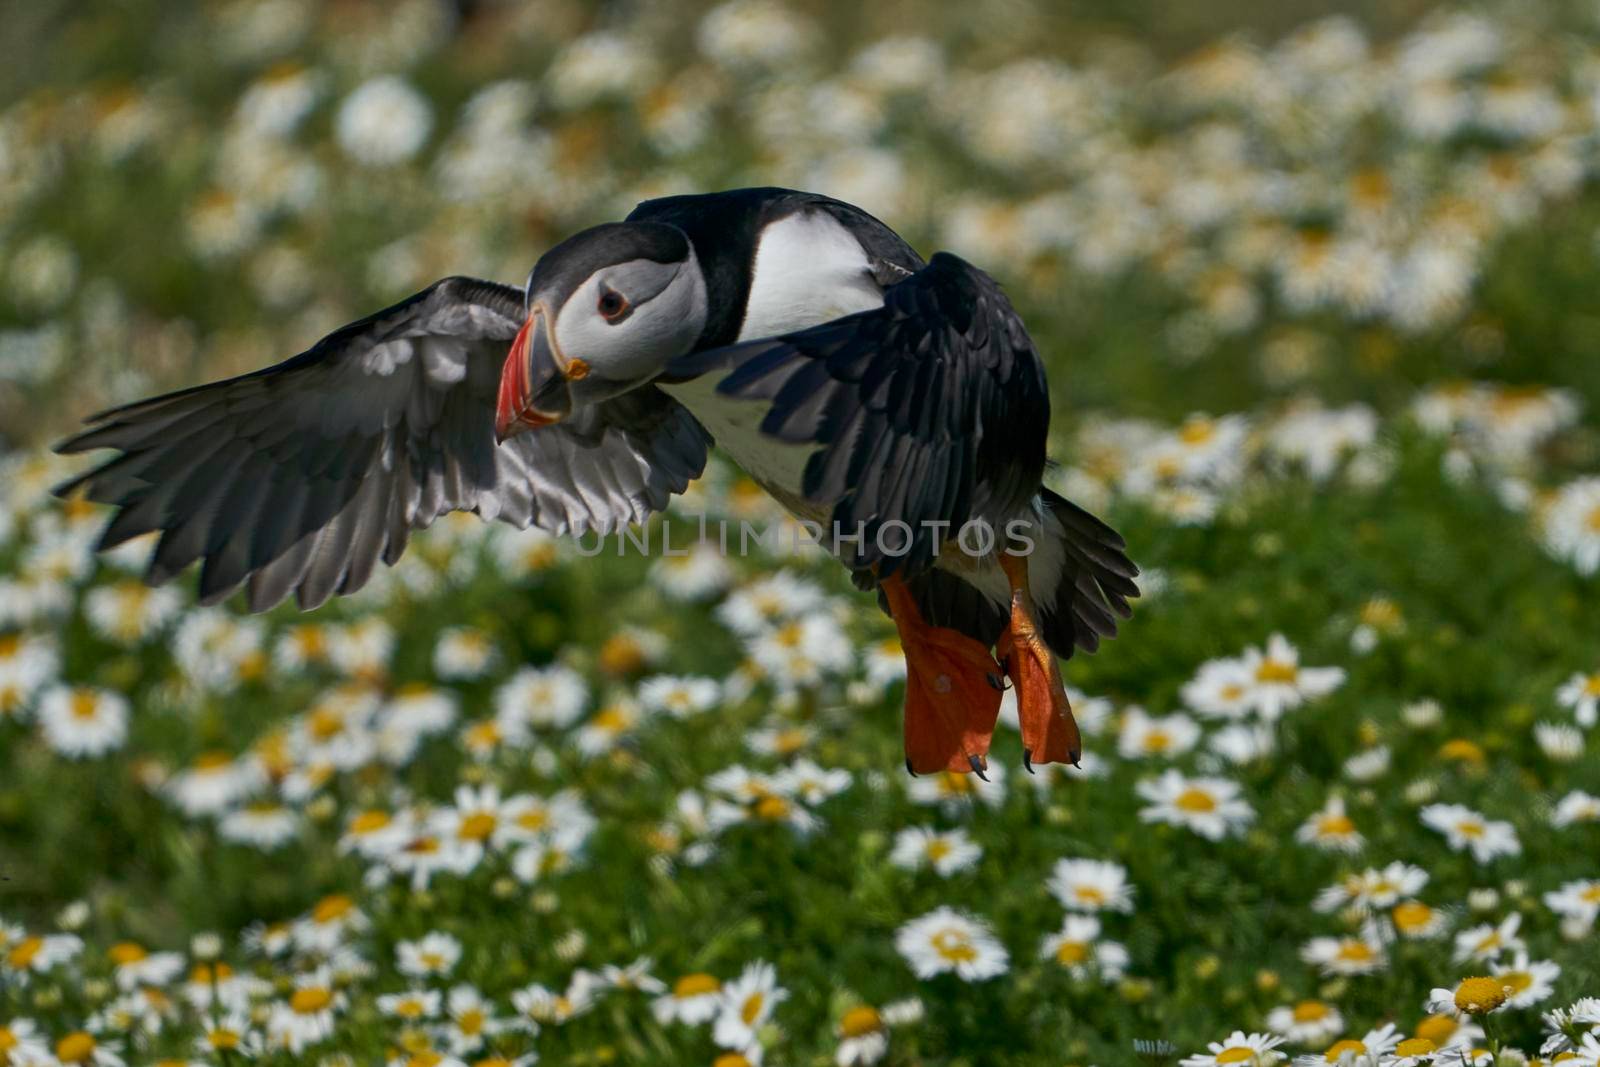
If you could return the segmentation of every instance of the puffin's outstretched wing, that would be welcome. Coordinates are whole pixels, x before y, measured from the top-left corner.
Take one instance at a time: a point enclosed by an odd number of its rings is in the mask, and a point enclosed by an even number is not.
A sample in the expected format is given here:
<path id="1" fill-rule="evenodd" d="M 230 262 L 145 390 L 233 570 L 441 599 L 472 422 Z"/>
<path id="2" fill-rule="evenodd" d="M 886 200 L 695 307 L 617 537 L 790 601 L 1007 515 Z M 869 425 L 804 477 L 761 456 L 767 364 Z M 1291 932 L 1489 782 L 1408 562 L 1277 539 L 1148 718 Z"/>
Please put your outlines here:
<path id="1" fill-rule="evenodd" d="M 496 444 L 493 431 L 496 391 L 503 359 L 524 317 L 522 290 L 476 279 L 452 276 L 379 313 L 334 332 L 300 355 L 261 371 L 116 408 L 91 417 L 87 429 L 56 446 L 63 453 L 110 447 L 123 453 L 57 489 L 62 496 L 83 489 L 89 499 L 119 508 L 100 540 L 104 549 L 157 529 L 162 532 L 146 578 L 160 584 L 202 558 L 200 593 L 205 602 L 220 600 L 248 581 L 250 610 L 265 610 L 293 591 L 305 609 L 363 586 L 380 556 L 390 565 L 400 558 L 411 530 L 424 528 L 445 512 L 464 509 L 524 527 L 533 523 L 556 532 L 612 531 L 660 509 L 703 470 L 710 437 L 685 409 L 653 387 L 576 412 L 570 420 Z"/>
<path id="2" fill-rule="evenodd" d="M 938 252 L 926 267 L 886 290 L 884 305 L 792 334 L 689 355 L 668 365 L 668 377 L 677 380 L 724 374 L 715 391 L 728 398 L 768 401 L 760 432 L 785 443 L 820 445 L 806 463 L 801 491 L 812 502 L 833 507 L 833 519 L 847 536 L 861 526 L 866 534 L 847 563 L 858 571 L 876 566 L 878 575 L 918 571 L 930 564 L 937 542 L 971 519 L 1016 514 L 1037 491 L 1044 465 L 1049 402 L 1042 364 L 1021 321 L 993 278 L 952 254 Z M 910 549 L 900 554 L 905 532 L 891 521 L 910 527 Z"/>

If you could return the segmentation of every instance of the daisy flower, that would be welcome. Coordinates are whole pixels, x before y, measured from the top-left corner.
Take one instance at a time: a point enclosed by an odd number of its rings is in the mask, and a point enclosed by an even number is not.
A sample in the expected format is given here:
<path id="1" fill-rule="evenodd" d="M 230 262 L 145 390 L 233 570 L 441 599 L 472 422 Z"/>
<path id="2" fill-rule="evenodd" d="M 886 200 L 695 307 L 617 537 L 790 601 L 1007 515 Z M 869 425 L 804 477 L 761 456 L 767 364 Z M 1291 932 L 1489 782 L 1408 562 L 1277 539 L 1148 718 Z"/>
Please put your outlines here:
<path id="1" fill-rule="evenodd" d="M 45 974 L 60 965 L 76 958 L 82 952 L 83 942 L 77 936 L 69 934 L 19 936 L 0 946 L 0 976 L 19 986 L 28 985 L 30 976 Z"/>
<path id="2" fill-rule="evenodd" d="M 1126 867 L 1113 862 L 1088 859 L 1063 859 L 1056 861 L 1046 887 L 1068 911 L 1092 912 L 1104 910 L 1132 913 L 1134 889 L 1128 884 Z"/>
<path id="3" fill-rule="evenodd" d="M 434 931 L 415 941 L 401 941 L 396 945 L 397 967 L 401 974 L 416 978 L 447 975 L 452 972 L 462 957 L 462 944 L 458 939 L 447 933 Z"/>
<path id="4" fill-rule="evenodd" d="M 1490 969 L 1490 976 L 1500 983 L 1507 992 L 1507 1006 L 1514 1009 L 1527 1008 L 1549 998 L 1554 993 L 1554 983 L 1561 973 L 1560 965 L 1552 961 L 1531 961 L 1525 949 L 1517 949 L 1510 965 L 1493 965 Z"/>
<path id="5" fill-rule="evenodd" d="M 1489 863 L 1499 855 L 1517 855 L 1522 850 L 1515 831 L 1509 822 L 1488 819 L 1463 805 L 1435 804 L 1424 807 L 1419 814 L 1424 825 L 1444 835 L 1451 849 L 1455 851 L 1469 850 L 1479 864 Z"/>
<path id="6" fill-rule="evenodd" d="M 543 728 L 563 729 L 573 724 L 581 715 L 588 702 L 588 688 L 581 675 L 568 668 L 557 665 L 545 668 L 522 667 L 496 690 L 494 699 L 497 721 Z"/>
<path id="7" fill-rule="evenodd" d="M 1390 919 L 1397 935 L 1403 938 L 1414 940 L 1430 939 L 1443 933 L 1449 924 L 1449 916 L 1443 911 L 1416 900 L 1406 900 L 1395 905 L 1390 912 Z"/>
<path id="8" fill-rule="evenodd" d="M 439 1032 L 454 1055 L 464 1055 L 481 1049 L 487 1039 L 513 1029 L 517 1024 L 510 1020 L 495 1018 L 493 1006 L 474 986 L 463 984 L 449 989 L 444 1007 L 446 1022 Z"/>
<path id="9" fill-rule="evenodd" d="M 661 556 L 651 566 L 649 574 L 651 582 L 670 599 L 678 601 L 695 601 L 705 599 L 726 588 L 732 577 L 732 568 L 717 546 L 699 541 L 685 551 Z"/>
<path id="10" fill-rule="evenodd" d="M 744 1049 L 756 1043 L 756 1035 L 771 1016 L 777 1005 L 789 997 L 788 992 L 777 985 L 775 967 L 764 961 L 755 961 L 745 967 L 741 974 L 722 988 L 719 995 L 721 1002 L 713 1030 L 713 1040 L 723 1048 Z"/>
<path id="11" fill-rule="evenodd" d="M 1150 716 L 1142 707 L 1130 706 L 1123 714 L 1118 740 L 1118 753 L 1128 759 L 1151 758 L 1174 758 L 1191 750 L 1199 739 L 1200 729 L 1191 718 L 1180 713 L 1162 717 Z"/>
<path id="12" fill-rule="evenodd" d="M 218 823 L 218 835 L 226 841 L 251 846 L 263 851 L 272 851 L 286 844 L 298 835 L 301 817 L 294 811 L 275 801 L 266 800 L 252 803 L 228 813 Z"/>
<path id="13" fill-rule="evenodd" d="M 330 971 L 324 967 L 294 978 L 294 987 L 287 1000 L 275 1002 L 271 1007 L 266 1027 L 270 1044 L 298 1055 L 308 1047 L 328 1039 L 334 1032 L 336 1016 L 346 1004 L 345 995 L 335 989 Z"/>
<path id="14" fill-rule="evenodd" d="M 1180 1061 L 1179 1067 L 1218 1067 L 1222 1065 L 1243 1065 L 1247 1067 L 1269 1067 L 1282 1061 L 1286 1057 L 1274 1050 L 1284 1042 L 1282 1037 L 1258 1033 L 1246 1034 L 1242 1031 L 1235 1031 L 1222 1041 L 1208 1043 L 1207 1052 L 1191 1055 Z"/>
<path id="15" fill-rule="evenodd" d="M 1350 976 L 1376 973 L 1385 969 L 1388 962 L 1383 939 L 1375 924 L 1367 922 L 1358 934 L 1338 937 L 1314 937 L 1301 948 L 1301 956 L 1306 962 L 1317 966 L 1325 976 Z"/>
<path id="16" fill-rule="evenodd" d="M 1586 729 L 1594 726 L 1600 716 L 1600 670 L 1590 674 L 1576 673 L 1556 691 L 1556 703 L 1571 710 L 1577 723 Z"/>
<path id="17" fill-rule="evenodd" d="M 365 932 L 371 926 L 371 922 L 352 896 L 340 892 L 322 897 L 310 910 L 291 925 L 291 934 L 296 948 L 301 951 L 327 955 L 348 942 L 353 935 Z"/>
<path id="18" fill-rule="evenodd" d="M 1340 1067 L 1386 1067 L 1386 1054 L 1390 1052 L 1399 1040 L 1394 1024 L 1386 1024 L 1382 1027 L 1369 1031 L 1359 1038 L 1344 1038 L 1334 1042 L 1323 1052 L 1299 1057 L 1295 1061 L 1295 1067 L 1325 1067 L 1331 1063 Z"/>
<path id="19" fill-rule="evenodd" d="M 1100 940 L 1101 925 L 1098 919 L 1091 916 L 1070 915 L 1065 918 L 1062 929 L 1043 938 L 1039 953 L 1041 960 L 1052 960 L 1064 968 L 1074 979 L 1083 980 L 1096 976 L 1109 985 L 1120 979 L 1129 961 L 1127 950 L 1121 943 Z"/>
<path id="20" fill-rule="evenodd" d="M 610 964 L 604 965 L 599 972 L 600 980 L 619 990 L 640 992 L 652 995 L 661 994 L 667 991 L 667 985 L 650 973 L 654 963 L 649 957 L 642 957 L 625 966 Z"/>
<path id="21" fill-rule="evenodd" d="M 113 1050 L 100 1042 L 97 1037 L 84 1030 L 67 1033 L 55 1043 L 54 1050 L 55 1062 L 64 1065 L 82 1065 L 96 1067 L 124 1067 L 125 1061 Z M 49 1063 L 48 1057 L 44 1062 Z"/>
<path id="22" fill-rule="evenodd" d="M 117 985 L 124 990 L 133 990 L 141 986 L 166 986 L 184 970 L 184 956 L 174 952 L 151 953 L 137 942 L 128 941 L 115 944 L 107 951 L 108 958 L 112 964 Z"/>
<path id="23" fill-rule="evenodd" d="M 252 1058 L 261 1051 L 260 1036 L 254 1032 L 249 1014 L 241 1010 L 233 1010 L 223 1015 L 206 1018 L 194 1043 L 195 1053 L 212 1061 L 229 1062 L 233 1056 Z"/>
<path id="24" fill-rule="evenodd" d="M 435 675 L 442 681 L 461 681 L 478 679 L 490 672 L 498 663 L 499 653 L 489 635 L 480 629 L 469 627 L 449 627 L 440 631 L 434 647 L 432 663 Z"/>
<path id="25" fill-rule="evenodd" d="M 1254 819 L 1254 813 L 1247 802 L 1239 797 L 1240 787 L 1232 780 L 1204 777 L 1188 778 L 1176 770 L 1169 769 L 1158 779 L 1145 779 L 1136 784 L 1136 792 L 1151 804 L 1138 812 L 1142 821 L 1169 824 L 1186 828 L 1212 841 L 1220 841 L 1231 833 L 1241 830 Z"/>
<path id="26" fill-rule="evenodd" d="M 412 989 L 404 992 L 380 995 L 376 1000 L 377 1009 L 385 1015 L 413 1024 L 436 1017 L 440 1012 L 442 1004 L 442 994 L 437 990 Z"/>
<path id="27" fill-rule="evenodd" d="M 1342 685 L 1345 679 L 1345 670 L 1336 667 L 1310 668 L 1299 666 L 1299 652 L 1280 634 L 1272 634 L 1264 651 L 1249 647 L 1242 656 L 1241 665 L 1251 680 L 1250 701 L 1254 709 L 1267 721 L 1276 720 L 1284 712 L 1331 693 Z"/>
<path id="28" fill-rule="evenodd" d="M 45 691 L 39 699 L 37 713 L 46 741 L 54 751 L 70 758 L 97 757 L 122 747 L 128 735 L 129 702 L 118 693 L 98 688 L 55 686 Z"/>
<path id="29" fill-rule="evenodd" d="M 1429 874 L 1421 868 L 1396 860 L 1380 869 L 1372 868 L 1348 876 L 1338 883 L 1319 892 L 1313 903 L 1314 909 L 1325 914 L 1348 906 L 1355 906 L 1365 911 L 1386 908 L 1396 904 L 1401 898 L 1414 895 L 1422 890 L 1429 882 Z"/>
<path id="30" fill-rule="evenodd" d="M 845 1012 L 838 1026 L 839 1045 L 835 1055 L 835 1063 L 840 1067 L 863 1067 L 876 1063 L 886 1055 L 888 1048 L 888 1025 L 879 1011 L 869 1005 L 860 1005 Z"/>
<path id="31" fill-rule="evenodd" d="M 795 796 L 810 805 L 817 805 L 849 788 L 853 780 L 850 772 L 842 768 L 823 768 L 809 759 L 802 758 L 797 760 L 773 777 L 779 791 L 786 795 Z"/>
<path id="32" fill-rule="evenodd" d="M 610 752 L 618 743 L 644 721 L 644 716 L 637 704 L 626 698 L 612 700 L 597 710 L 573 735 L 573 743 L 580 753 L 590 758 Z"/>
<path id="33" fill-rule="evenodd" d="M 953 972 L 964 981 L 979 981 L 995 977 L 1008 971 L 1009 955 L 986 925 L 948 907 L 943 906 L 901 926 L 896 935 L 896 947 L 918 978 L 926 979 L 941 973 Z"/>
<path id="34" fill-rule="evenodd" d="M 1551 824 L 1559 829 L 1582 822 L 1600 822 L 1600 798 L 1581 790 L 1575 790 L 1565 795 L 1556 805 L 1551 814 Z"/>
<path id="35" fill-rule="evenodd" d="M 984 853 L 982 847 L 972 841 L 964 829 L 939 831 L 922 828 L 907 828 L 898 832 L 888 862 L 904 870 L 917 870 L 928 867 L 941 876 L 946 877 L 975 865 Z"/>
<path id="36" fill-rule="evenodd" d="M 991 761 L 985 770 L 987 781 L 974 774 L 945 771 L 915 776 L 905 782 L 906 793 L 910 802 L 921 805 L 937 806 L 948 815 L 955 816 L 979 801 L 996 808 L 1004 801 L 1006 771 L 1002 763 Z"/>
<path id="37" fill-rule="evenodd" d="M 186 816 L 217 815 L 266 785 L 266 775 L 260 761 L 250 756 L 235 758 L 225 751 L 208 751 L 199 755 L 190 766 L 172 775 L 162 786 L 162 791 Z"/>
<path id="38" fill-rule="evenodd" d="M 1329 797 L 1321 810 L 1312 814 L 1296 831 L 1296 840 L 1324 850 L 1351 853 L 1360 851 L 1364 843 L 1364 839 L 1347 813 L 1345 802 L 1342 796 L 1335 794 Z"/>
<path id="39" fill-rule="evenodd" d="M 1274 1008 L 1268 1013 L 1266 1021 L 1268 1028 L 1296 1045 L 1322 1046 L 1344 1030 L 1344 1020 L 1337 1006 L 1322 1000 L 1308 999 L 1292 1005 L 1284 1005 Z"/>
<path id="40" fill-rule="evenodd" d="M 1192 680 L 1184 685 L 1181 695 L 1185 705 L 1199 714 L 1211 718 L 1230 719 L 1243 718 L 1254 709 L 1253 696 L 1254 678 L 1241 661 L 1234 659 L 1218 659 L 1203 663 Z"/>
<path id="41" fill-rule="evenodd" d="M 91 627 L 106 640 L 125 646 L 135 645 L 157 634 L 176 616 L 183 606 L 183 597 L 175 587 L 154 588 L 140 581 L 128 580 L 91 589 L 85 597 L 84 610 Z"/>
<path id="42" fill-rule="evenodd" d="M 50 1056 L 45 1036 L 41 1034 L 33 1020 L 24 1018 L 11 1018 L 0 1023 L 0 1052 L 6 1053 L 10 1058 L 9 1062 L 18 1064 L 47 1063 Z"/>
<path id="43" fill-rule="evenodd" d="M 1580 575 L 1591 575 L 1600 569 L 1600 476 L 1575 479 L 1557 491 L 1555 498 L 1543 514 L 1542 525 L 1543 541 L 1548 551 L 1557 558 L 1571 563 Z"/>
<path id="44" fill-rule="evenodd" d="M 640 682 L 637 695 L 639 702 L 644 709 L 651 712 L 662 712 L 681 719 L 708 710 L 716 705 L 721 696 L 720 686 L 714 679 L 703 677 L 673 676 L 655 676 Z"/>
<path id="45" fill-rule="evenodd" d="M 694 973 L 678 978 L 667 992 L 652 1001 L 652 1013 L 661 1024 L 675 1021 L 690 1025 L 698 1025 L 709 1021 L 719 1013 L 723 1007 L 721 982 L 711 974 Z"/>
<path id="46" fill-rule="evenodd" d="M 1470 961 L 1493 963 L 1505 952 L 1515 953 L 1525 951 L 1526 945 L 1518 936 L 1521 920 L 1521 914 L 1513 911 L 1498 924 L 1484 924 L 1460 932 L 1455 936 L 1453 959 L 1458 964 Z"/>
<path id="47" fill-rule="evenodd" d="M 1575 880 L 1564 883 L 1558 890 L 1546 892 L 1543 896 L 1544 903 L 1556 914 L 1566 919 L 1573 920 L 1586 927 L 1593 925 L 1600 916 L 1600 879 L 1590 880 Z"/>

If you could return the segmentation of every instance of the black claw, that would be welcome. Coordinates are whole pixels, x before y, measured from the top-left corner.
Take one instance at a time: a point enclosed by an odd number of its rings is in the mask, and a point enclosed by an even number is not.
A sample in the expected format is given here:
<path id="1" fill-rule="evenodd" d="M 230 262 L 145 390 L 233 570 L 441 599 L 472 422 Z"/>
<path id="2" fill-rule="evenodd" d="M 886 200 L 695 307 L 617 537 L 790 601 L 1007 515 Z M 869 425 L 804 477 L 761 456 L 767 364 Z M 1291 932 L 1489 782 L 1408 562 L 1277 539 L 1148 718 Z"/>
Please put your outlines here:
<path id="1" fill-rule="evenodd" d="M 980 757 L 976 755 L 968 755 L 968 762 L 973 772 L 981 779 L 987 783 L 989 780 L 984 772 L 984 767 Z"/>
<path id="2" fill-rule="evenodd" d="M 1081 769 L 1081 752 L 1075 751 L 1070 753 L 1070 761 L 1075 768 Z"/>
<path id="3" fill-rule="evenodd" d="M 1006 686 L 1003 676 L 991 673 L 986 675 L 986 678 L 991 687 L 1001 692 L 1005 692 Z"/>
<path id="4" fill-rule="evenodd" d="M 1023 751 L 1023 765 L 1028 774 L 1035 774 L 1032 766 L 1031 759 L 1031 750 L 1025 747 Z"/>
<path id="5" fill-rule="evenodd" d="M 908 756 L 905 761 L 905 766 L 908 773 L 911 777 L 918 777 L 917 773 L 913 769 L 911 760 Z"/>

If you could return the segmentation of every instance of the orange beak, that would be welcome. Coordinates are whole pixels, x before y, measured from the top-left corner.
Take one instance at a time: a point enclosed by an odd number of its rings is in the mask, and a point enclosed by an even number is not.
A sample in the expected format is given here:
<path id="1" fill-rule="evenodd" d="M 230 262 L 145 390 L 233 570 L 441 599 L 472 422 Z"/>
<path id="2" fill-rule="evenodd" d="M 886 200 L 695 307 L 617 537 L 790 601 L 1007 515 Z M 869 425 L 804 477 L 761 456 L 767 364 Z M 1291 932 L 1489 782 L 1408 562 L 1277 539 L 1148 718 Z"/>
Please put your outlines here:
<path id="1" fill-rule="evenodd" d="M 559 422 L 570 412 L 571 400 L 568 381 L 571 376 L 563 367 L 555 352 L 541 308 L 535 306 L 514 339 L 503 367 L 499 385 L 495 426 L 496 442 L 500 443 L 522 432 Z"/>

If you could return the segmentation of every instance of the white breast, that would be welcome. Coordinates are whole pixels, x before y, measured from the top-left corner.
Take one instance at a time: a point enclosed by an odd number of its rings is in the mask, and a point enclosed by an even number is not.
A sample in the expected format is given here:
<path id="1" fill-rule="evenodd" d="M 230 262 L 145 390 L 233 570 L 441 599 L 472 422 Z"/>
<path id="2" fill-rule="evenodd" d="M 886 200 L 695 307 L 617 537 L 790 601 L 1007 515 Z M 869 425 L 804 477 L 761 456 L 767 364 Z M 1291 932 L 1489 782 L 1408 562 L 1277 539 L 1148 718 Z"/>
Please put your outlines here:
<path id="1" fill-rule="evenodd" d="M 861 245 L 845 226 L 824 211 L 804 211 L 785 217 L 765 228 L 759 236 L 745 314 L 738 337 L 739 341 L 772 336 L 813 326 L 853 313 L 882 306 L 883 297 Z"/>

